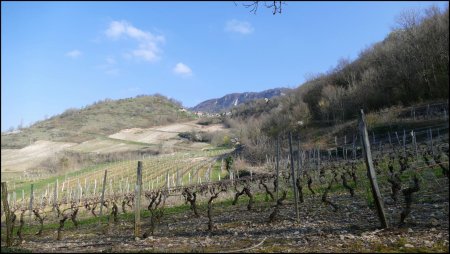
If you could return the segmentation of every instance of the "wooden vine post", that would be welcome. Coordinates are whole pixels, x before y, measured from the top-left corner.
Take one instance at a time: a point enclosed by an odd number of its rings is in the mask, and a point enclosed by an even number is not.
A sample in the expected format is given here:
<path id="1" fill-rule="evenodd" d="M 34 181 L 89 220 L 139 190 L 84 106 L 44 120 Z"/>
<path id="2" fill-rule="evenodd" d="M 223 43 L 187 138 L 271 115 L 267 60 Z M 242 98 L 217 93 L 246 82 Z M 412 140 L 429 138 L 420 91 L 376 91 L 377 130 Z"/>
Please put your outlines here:
<path id="1" fill-rule="evenodd" d="M 298 136 L 298 141 L 297 146 L 298 144 L 297 153 L 297 178 L 301 178 L 302 173 L 301 170 L 301 156 L 300 139 L 300 133 Z"/>
<path id="2" fill-rule="evenodd" d="M 29 219 L 30 217 L 29 224 L 31 225 L 32 218 L 32 214 L 34 197 L 34 184 L 31 184 L 30 195 L 29 212 Z"/>
<path id="3" fill-rule="evenodd" d="M 280 153 L 279 144 L 279 140 L 280 138 L 278 133 L 276 143 L 276 200 L 278 200 L 279 194 L 279 161 Z"/>
<path id="4" fill-rule="evenodd" d="M 3 208 L 5 212 L 6 222 L 6 229 L 7 233 L 6 240 L 6 246 L 8 247 L 12 246 L 12 229 L 11 212 L 9 208 L 9 206 L 7 198 L 7 187 L 6 182 L 1 182 L 1 197 L 3 205 Z"/>
<path id="5" fill-rule="evenodd" d="M 135 237 L 139 237 L 140 233 L 140 214 L 141 198 L 142 178 L 142 161 L 138 161 L 137 174 L 137 179 L 135 191 L 135 216 L 134 235 Z"/>
<path id="6" fill-rule="evenodd" d="M 296 213 L 296 221 L 298 224 L 299 220 L 298 201 L 298 194 L 297 190 L 295 173 L 294 166 L 293 154 L 292 145 L 292 134 L 293 133 L 289 132 L 289 145 L 290 155 L 291 169 L 291 173 L 293 184 L 293 189 L 294 197 L 295 201 L 294 201 Z"/>
<path id="7" fill-rule="evenodd" d="M 376 175 L 373 164 L 368 134 L 366 126 L 365 118 L 363 110 L 361 108 L 360 115 L 359 129 L 362 137 L 363 149 L 365 161 L 368 172 L 370 182 L 373 196 L 376 206 L 379 219 L 383 228 L 389 228 L 383 205 L 383 201 L 378 185 Z"/>
<path id="8" fill-rule="evenodd" d="M 103 182 L 102 191 L 101 199 L 100 203 L 100 207 L 99 222 L 100 224 L 102 214 L 104 198 L 106 183 L 107 174 L 107 170 L 105 170 Z"/>
<path id="9" fill-rule="evenodd" d="M 56 179 L 55 186 L 54 185 L 53 201 L 53 206 L 52 211 L 54 211 L 56 209 L 58 192 L 58 179 Z"/>

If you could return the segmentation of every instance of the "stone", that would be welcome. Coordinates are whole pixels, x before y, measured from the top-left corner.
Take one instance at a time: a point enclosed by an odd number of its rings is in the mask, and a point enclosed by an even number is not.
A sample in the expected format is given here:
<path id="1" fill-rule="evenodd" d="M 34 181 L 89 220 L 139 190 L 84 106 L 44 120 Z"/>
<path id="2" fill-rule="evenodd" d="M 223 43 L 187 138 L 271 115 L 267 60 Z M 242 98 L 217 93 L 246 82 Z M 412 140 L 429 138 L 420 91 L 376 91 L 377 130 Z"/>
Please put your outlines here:
<path id="1" fill-rule="evenodd" d="M 141 239 L 139 237 L 135 237 L 135 240 L 138 241 Z"/>
<path id="2" fill-rule="evenodd" d="M 408 233 L 413 233 L 414 231 L 410 228 L 408 228 Z"/>
<path id="3" fill-rule="evenodd" d="M 351 234 L 349 234 L 346 236 L 350 239 L 355 239 L 355 236 Z"/>
<path id="4" fill-rule="evenodd" d="M 433 226 L 438 226 L 439 225 L 439 221 L 437 219 L 433 218 L 430 220 L 430 224 Z"/>
<path id="5" fill-rule="evenodd" d="M 433 242 L 431 241 L 425 240 L 424 243 L 426 247 L 431 248 L 433 246 Z"/>
<path id="6" fill-rule="evenodd" d="M 295 231 L 294 234 L 296 235 L 300 233 L 299 231 Z"/>
<path id="7" fill-rule="evenodd" d="M 408 243 L 403 246 L 406 248 L 413 248 L 415 247 L 411 244 Z"/>

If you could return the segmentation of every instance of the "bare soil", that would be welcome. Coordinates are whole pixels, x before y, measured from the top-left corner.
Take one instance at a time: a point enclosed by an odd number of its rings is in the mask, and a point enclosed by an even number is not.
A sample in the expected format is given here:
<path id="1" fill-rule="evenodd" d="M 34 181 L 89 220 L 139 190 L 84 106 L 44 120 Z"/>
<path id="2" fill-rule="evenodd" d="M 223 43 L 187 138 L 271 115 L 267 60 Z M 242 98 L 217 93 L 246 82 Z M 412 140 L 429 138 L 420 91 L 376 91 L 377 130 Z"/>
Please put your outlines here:
<path id="1" fill-rule="evenodd" d="M 21 149 L 1 149 L 1 165 L 2 173 L 11 171 L 16 172 L 24 171 L 30 167 L 36 165 L 40 162 L 60 151 L 76 145 L 76 143 L 58 142 L 47 141 L 43 140 L 39 140 L 28 146 Z"/>
<path id="2" fill-rule="evenodd" d="M 224 126 L 219 124 L 204 126 L 195 123 L 197 121 L 190 121 L 192 122 L 180 123 L 176 123 L 168 125 L 163 126 L 159 126 L 146 129 L 138 128 L 126 129 L 114 134 L 113 134 L 108 137 L 119 139 L 141 142 L 157 144 L 158 143 L 178 137 L 178 133 L 184 132 L 195 131 L 212 132 L 222 130 L 224 130 Z"/>
<path id="3" fill-rule="evenodd" d="M 328 198 L 340 207 L 337 212 L 320 201 L 321 195 L 307 195 L 303 204 L 299 206 L 300 219 L 298 223 L 294 222 L 295 215 L 293 202 L 288 200 L 281 209 L 280 214 L 275 222 L 269 223 L 268 218 L 273 209 L 273 202 L 257 201 L 250 212 L 246 207 L 248 198 L 241 198 L 236 206 L 218 202 L 213 205 L 213 217 L 215 228 L 211 233 L 207 229 L 206 206 L 200 206 L 201 218 L 194 218 L 192 211 L 166 214 L 152 237 L 137 240 L 133 235 L 133 221 L 121 221 L 112 225 L 109 229 L 105 226 L 84 225 L 77 229 L 71 229 L 63 232 L 63 240 L 56 241 L 56 232 L 44 232 L 44 236 L 27 235 L 20 247 L 37 252 L 222 252 L 242 250 L 246 252 L 375 252 L 449 252 L 449 224 L 448 179 L 441 178 L 433 185 L 424 187 L 425 191 L 414 197 L 412 212 L 406 220 L 406 224 L 399 226 L 398 224 L 403 201 L 396 204 L 386 203 L 386 208 L 391 228 L 381 230 L 375 209 L 368 207 L 364 192 L 357 192 L 353 198 L 347 193 L 333 193 Z M 142 232 L 149 227 L 150 218 L 143 216 Z"/>

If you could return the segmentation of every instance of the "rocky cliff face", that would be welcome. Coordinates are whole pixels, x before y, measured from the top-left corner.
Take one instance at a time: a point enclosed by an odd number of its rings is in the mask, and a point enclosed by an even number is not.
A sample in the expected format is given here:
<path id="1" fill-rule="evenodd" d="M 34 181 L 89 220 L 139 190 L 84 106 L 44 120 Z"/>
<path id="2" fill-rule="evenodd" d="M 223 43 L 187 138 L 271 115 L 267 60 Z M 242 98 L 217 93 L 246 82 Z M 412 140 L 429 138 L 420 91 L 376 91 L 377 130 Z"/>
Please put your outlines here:
<path id="1" fill-rule="evenodd" d="M 196 111 L 212 113 L 217 113 L 231 109 L 232 107 L 251 100 L 265 98 L 269 99 L 276 96 L 280 96 L 285 94 L 291 89 L 285 88 L 275 88 L 259 92 L 254 92 L 236 93 L 228 94 L 220 98 L 212 99 L 204 101 L 193 107 L 189 110 L 196 112 Z"/>

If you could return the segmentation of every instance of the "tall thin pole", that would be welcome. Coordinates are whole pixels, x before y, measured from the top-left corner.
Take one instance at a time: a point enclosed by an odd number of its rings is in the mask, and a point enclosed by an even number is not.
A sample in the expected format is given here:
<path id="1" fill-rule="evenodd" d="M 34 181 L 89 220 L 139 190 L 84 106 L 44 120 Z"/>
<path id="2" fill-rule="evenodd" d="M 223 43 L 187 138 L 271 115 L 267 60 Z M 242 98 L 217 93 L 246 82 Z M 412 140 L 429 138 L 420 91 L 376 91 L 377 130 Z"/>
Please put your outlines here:
<path id="1" fill-rule="evenodd" d="M 29 210 L 30 224 L 31 222 L 32 216 L 32 212 L 34 197 L 34 184 L 31 184 L 30 197 Z"/>
<path id="2" fill-rule="evenodd" d="M 100 223 L 101 218 L 102 214 L 104 198 L 106 183 L 107 174 L 107 170 L 105 170 L 104 175 L 102 190 L 102 192 L 100 206 L 99 223 Z"/>
<path id="3" fill-rule="evenodd" d="M 298 201 L 298 196 L 296 184 L 296 179 L 295 174 L 293 157 L 292 144 L 292 134 L 293 133 L 289 132 L 289 145 L 290 155 L 291 169 L 291 173 L 293 185 L 294 201 L 296 213 L 296 221 L 298 224 L 299 220 Z"/>
<path id="4" fill-rule="evenodd" d="M 297 152 L 297 168 L 298 166 L 297 177 L 300 178 L 301 178 L 301 160 L 300 143 L 300 134 L 298 134 L 298 140 L 297 147 L 298 145 Z"/>
<path id="5" fill-rule="evenodd" d="M 141 196 L 142 176 L 142 161 L 138 161 L 137 174 L 137 178 L 135 194 L 135 219 L 134 236 L 137 237 L 140 235 L 140 212 Z"/>
<path id="6" fill-rule="evenodd" d="M 7 187 L 6 182 L 1 182 L 1 194 L 2 198 L 3 208 L 5 210 L 6 224 L 7 228 L 6 245 L 8 247 L 12 246 L 13 241 L 12 240 L 12 230 L 13 230 L 12 226 L 12 222 L 11 218 L 12 216 L 9 206 L 7 198 Z"/>
<path id="7" fill-rule="evenodd" d="M 370 144 L 365 121 L 364 113 L 361 108 L 360 115 L 360 120 L 359 127 L 362 138 L 363 148 L 364 155 L 370 181 L 372 190 L 373 197 L 375 201 L 376 206 L 379 218 L 383 228 L 388 228 L 388 224 L 384 210 L 383 204 L 383 200 L 378 186 L 376 175 L 373 164 L 372 159 Z"/>
<path id="8" fill-rule="evenodd" d="M 280 155 L 279 142 L 279 134 L 277 135 L 276 146 L 276 197 L 278 201 L 279 193 L 279 159 Z"/>

